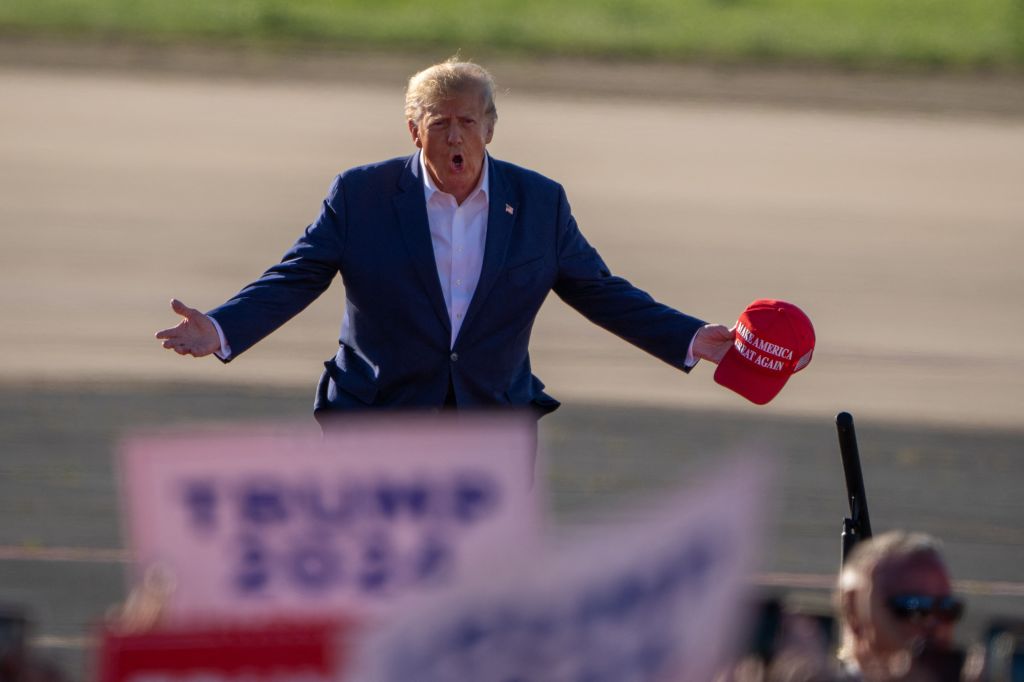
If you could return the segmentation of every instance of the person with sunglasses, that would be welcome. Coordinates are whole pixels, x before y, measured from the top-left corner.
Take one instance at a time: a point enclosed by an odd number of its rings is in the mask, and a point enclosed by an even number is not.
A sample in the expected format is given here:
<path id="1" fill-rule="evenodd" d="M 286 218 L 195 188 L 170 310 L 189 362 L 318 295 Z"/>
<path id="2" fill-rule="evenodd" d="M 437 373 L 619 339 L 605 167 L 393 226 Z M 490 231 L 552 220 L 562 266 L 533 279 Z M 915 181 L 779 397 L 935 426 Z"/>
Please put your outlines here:
<path id="1" fill-rule="evenodd" d="M 912 670 L 926 663 L 930 666 L 938 659 L 956 661 L 956 654 L 953 650 L 954 626 L 963 613 L 963 603 L 952 594 L 951 581 L 938 541 L 925 534 L 895 531 L 872 537 L 856 547 L 841 571 L 837 596 L 837 605 L 842 628 L 842 640 L 839 655 L 843 678 L 850 680 L 884 680 L 907 679 Z"/>

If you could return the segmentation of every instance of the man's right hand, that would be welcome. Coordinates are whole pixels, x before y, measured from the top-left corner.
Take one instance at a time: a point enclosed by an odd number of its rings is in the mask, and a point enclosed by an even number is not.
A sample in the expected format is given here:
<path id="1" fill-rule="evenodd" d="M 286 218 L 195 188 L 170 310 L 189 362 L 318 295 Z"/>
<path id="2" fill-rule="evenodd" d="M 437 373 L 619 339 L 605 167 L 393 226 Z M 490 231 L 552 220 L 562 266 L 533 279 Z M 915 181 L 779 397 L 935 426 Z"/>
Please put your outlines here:
<path id="1" fill-rule="evenodd" d="M 698 330 L 692 343 L 692 352 L 695 357 L 718 364 L 733 345 L 735 337 L 735 326 L 731 329 L 719 324 L 707 324 Z"/>
<path id="2" fill-rule="evenodd" d="M 190 308 L 177 299 L 172 299 L 171 304 L 172 310 L 183 318 L 175 327 L 161 330 L 156 333 L 155 338 L 163 340 L 163 347 L 174 351 L 181 355 L 191 355 L 195 357 L 202 357 L 220 350 L 221 345 L 218 333 L 210 318 L 198 310 Z"/>

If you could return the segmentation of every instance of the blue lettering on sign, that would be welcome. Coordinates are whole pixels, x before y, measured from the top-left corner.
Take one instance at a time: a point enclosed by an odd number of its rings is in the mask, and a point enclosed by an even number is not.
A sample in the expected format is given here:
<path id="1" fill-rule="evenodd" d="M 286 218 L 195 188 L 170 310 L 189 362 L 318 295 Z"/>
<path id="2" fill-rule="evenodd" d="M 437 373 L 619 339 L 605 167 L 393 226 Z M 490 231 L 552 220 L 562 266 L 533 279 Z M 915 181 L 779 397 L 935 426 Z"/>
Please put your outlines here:
<path id="1" fill-rule="evenodd" d="M 430 534 L 407 547 L 398 548 L 386 527 L 373 532 L 341 537 L 318 533 L 272 544 L 255 532 L 244 533 L 238 541 L 238 557 L 232 579 L 236 591 L 242 596 L 259 594 L 273 588 L 293 588 L 305 594 L 319 594 L 329 590 L 349 590 L 370 596 L 393 592 L 396 588 L 446 585 L 454 574 L 454 548 L 442 535 Z"/>
<path id="2" fill-rule="evenodd" d="M 479 671 L 488 669 L 496 680 L 532 679 L 558 666 L 559 678 L 576 682 L 616 682 L 622 680 L 658 679 L 672 666 L 682 663 L 677 657 L 685 650 L 690 634 L 679 629 L 688 622 L 678 615 L 697 603 L 721 568 L 733 560 L 729 537 L 706 528 L 699 536 L 679 538 L 673 550 L 653 554 L 644 565 L 635 565 L 613 576 L 573 590 L 568 595 L 524 601 L 507 596 L 489 604 L 470 608 L 416 644 L 399 648 L 391 671 L 407 671 L 411 675 L 386 677 L 391 681 L 413 679 L 434 682 L 480 678 Z"/>
<path id="3" fill-rule="evenodd" d="M 257 592 L 265 588 L 269 580 L 269 567 L 267 554 L 258 538 L 248 534 L 241 539 L 240 565 L 234 579 L 237 590 L 244 594 Z"/>
<path id="4" fill-rule="evenodd" d="M 436 587 L 450 583 L 457 571 L 460 534 L 469 526 L 485 521 L 500 509 L 501 483 L 483 471 L 462 469 L 445 476 L 357 476 L 290 479 L 287 475 L 257 474 L 228 483 L 195 479 L 184 485 L 181 496 L 190 527 L 198 529 L 237 528 L 230 584 L 239 596 L 262 596 L 273 590 L 291 589 L 312 597 L 337 589 L 377 597 L 412 587 Z"/>
<path id="5" fill-rule="evenodd" d="M 473 648 L 479 644 L 487 635 L 487 630 L 479 621 L 470 617 L 468 617 L 454 626 L 454 648 L 465 651 Z"/>
<path id="6" fill-rule="evenodd" d="M 422 519 L 427 515 L 430 491 L 426 483 L 418 482 L 403 484 L 387 481 L 383 481 L 377 485 L 376 497 L 380 512 L 384 518 L 392 520 L 401 514 L 404 509 L 412 519 Z"/>
<path id="7" fill-rule="evenodd" d="M 499 495 L 493 480 L 480 476 L 463 475 L 457 480 L 454 491 L 454 515 L 456 519 L 465 524 L 473 523 L 485 517 L 494 511 L 498 504 Z"/>
<path id="8" fill-rule="evenodd" d="M 422 548 L 414 566 L 414 570 L 416 582 L 422 585 L 430 585 L 444 583 L 449 580 L 454 572 L 454 555 L 450 544 L 433 532 L 424 535 Z"/>
<path id="9" fill-rule="evenodd" d="M 305 510 L 311 521 L 328 524 L 344 526 L 354 522 L 365 510 L 369 503 L 369 494 L 365 486 L 347 484 L 338 488 L 325 490 L 314 482 L 301 485 L 295 492 L 295 499 L 301 509 Z"/>
<path id="10" fill-rule="evenodd" d="M 476 523 L 492 515 L 498 508 L 501 498 L 499 485 L 491 476 L 475 471 L 463 471 L 444 478 L 418 478 L 410 480 L 380 479 L 346 479 L 334 485 L 320 480 L 291 481 L 269 477 L 243 481 L 233 490 L 240 522 L 255 525 L 273 525 L 301 521 L 306 523 L 348 527 L 358 523 L 371 521 L 428 523 L 449 520 L 466 525 Z M 215 490 L 211 484 L 204 487 L 197 485 L 187 493 L 186 502 L 196 510 L 192 513 L 198 521 L 208 517 Z"/>
<path id="11" fill-rule="evenodd" d="M 635 575 L 625 574 L 610 585 L 587 591 L 583 594 L 577 607 L 575 619 L 578 626 L 582 628 L 592 627 L 602 621 L 621 621 L 631 617 L 649 600 L 650 594 L 644 581 Z"/>
<path id="12" fill-rule="evenodd" d="M 183 495 L 185 506 L 189 513 L 189 520 L 192 526 L 204 531 L 212 531 L 216 525 L 216 516 L 217 496 L 213 482 L 204 480 L 193 480 L 185 482 Z"/>
<path id="13" fill-rule="evenodd" d="M 277 482 L 264 481 L 266 482 L 250 482 L 241 490 L 241 512 L 244 519 L 252 524 L 264 525 L 288 521 L 288 513 L 281 484 Z"/>
<path id="14" fill-rule="evenodd" d="M 727 548 L 715 537 L 707 533 L 686 544 L 682 551 L 665 565 L 661 578 L 670 584 L 670 591 L 675 590 L 679 585 L 683 585 L 691 592 L 699 592 L 704 590 L 707 582 L 712 576 L 715 564 L 724 561 Z"/>
<path id="15" fill-rule="evenodd" d="M 313 541 L 301 544 L 292 551 L 289 562 L 291 570 L 290 574 L 296 586 L 304 591 L 320 592 L 330 587 L 338 581 L 342 568 L 340 558 L 327 543 Z"/>
<path id="16" fill-rule="evenodd" d="M 617 584 L 613 585 L 608 596 L 608 613 L 614 619 L 621 620 L 629 617 L 634 610 L 642 604 L 647 595 L 645 587 L 638 577 L 630 575 L 624 575 Z"/>
<path id="17" fill-rule="evenodd" d="M 392 578 L 393 566 L 395 562 L 388 535 L 384 533 L 378 532 L 371 535 L 366 539 L 363 551 L 363 567 L 360 573 L 359 582 L 362 591 L 369 593 L 384 591 Z"/>

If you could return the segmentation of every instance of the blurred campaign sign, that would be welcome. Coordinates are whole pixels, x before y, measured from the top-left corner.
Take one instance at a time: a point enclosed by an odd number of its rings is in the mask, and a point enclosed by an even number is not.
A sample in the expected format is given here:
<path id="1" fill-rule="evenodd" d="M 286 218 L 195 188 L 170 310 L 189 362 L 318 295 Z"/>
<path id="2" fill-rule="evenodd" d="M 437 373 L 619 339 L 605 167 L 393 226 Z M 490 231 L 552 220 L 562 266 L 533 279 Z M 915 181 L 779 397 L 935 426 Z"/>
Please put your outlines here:
<path id="1" fill-rule="evenodd" d="M 735 639 L 740 601 L 756 550 L 763 513 L 764 475 L 760 468 L 747 466 L 720 477 L 654 511 L 646 510 L 637 522 L 591 528 L 592 536 L 553 544 L 545 557 L 517 567 L 418 606 L 417 610 L 371 634 L 356 659 L 352 678 L 361 682 L 452 682 L 470 680 L 477 682 L 634 682 L 664 680 L 708 681 Z"/>
<path id="2" fill-rule="evenodd" d="M 161 630 L 139 633 L 102 632 L 97 659 L 99 682 L 333 682 L 343 678 L 347 656 L 345 624 L 333 621 L 316 621 L 301 623 L 276 623 L 263 625 L 181 630 Z"/>
<path id="3" fill-rule="evenodd" d="M 510 553 L 527 552 L 537 539 L 541 513 L 531 479 L 536 440 L 534 423 L 521 415 L 371 418 L 337 424 L 329 436 L 252 430 L 134 437 L 124 442 L 121 453 L 122 486 L 128 531 L 135 554 L 136 578 L 155 567 L 175 581 L 163 614 L 168 623 L 210 618 L 342 613 L 367 618 L 386 615 L 398 599 L 446 587 L 470 570 L 484 570 Z"/>

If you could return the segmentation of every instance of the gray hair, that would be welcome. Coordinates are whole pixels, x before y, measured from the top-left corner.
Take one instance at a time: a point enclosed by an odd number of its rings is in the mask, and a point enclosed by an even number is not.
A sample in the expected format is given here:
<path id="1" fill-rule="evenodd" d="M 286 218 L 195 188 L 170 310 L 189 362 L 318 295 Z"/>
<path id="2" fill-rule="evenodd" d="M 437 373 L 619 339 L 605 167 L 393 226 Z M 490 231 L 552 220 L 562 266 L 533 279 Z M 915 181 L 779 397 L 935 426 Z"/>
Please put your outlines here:
<path id="1" fill-rule="evenodd" d="M 853 659 L 853 633 L 846 619 L 843 607 L 844 596 L 859 592 L 871 584 L 879 567 L 891 563 L 897 563 L 919 556 L 933 556 L 943 563 L 941 542 L 931 536 L 920 532 L 890 531 L 874 537 L 856 545 L 840 572 L 836 597 L 837 610 L 842 628 L 840 649 L 837 655 L 840 660 L 848 661 Z"/>
<path id="2" fill-rule="evenodd" d="M 405 100 L 405 115 L 408 120 L 418 123 L 429 109 L 441 102 L 466 92 L 479 91 L 484 99 L 485 111 L 492 124 L 497 120 L 497 112 L 494 100 L 495 85 L 492 76 L 482 67 L 472 62 L 462 61 L 456 56 L 418 72 L 409 79 Z"/>
<path id="3" fill-rule="evenodd" d="M 862 588 L 873 576 L 877 568 L 884 563 L 897 562 L 919 555 L 926 554 L 936 556 L 941 560 L 941 545 L 938 540 L 925 533 L 900 531 L 890 531 L 872 538 L 857 545 L 842 568 L 839 580 L 839 591 L 847 592 Z"/>

